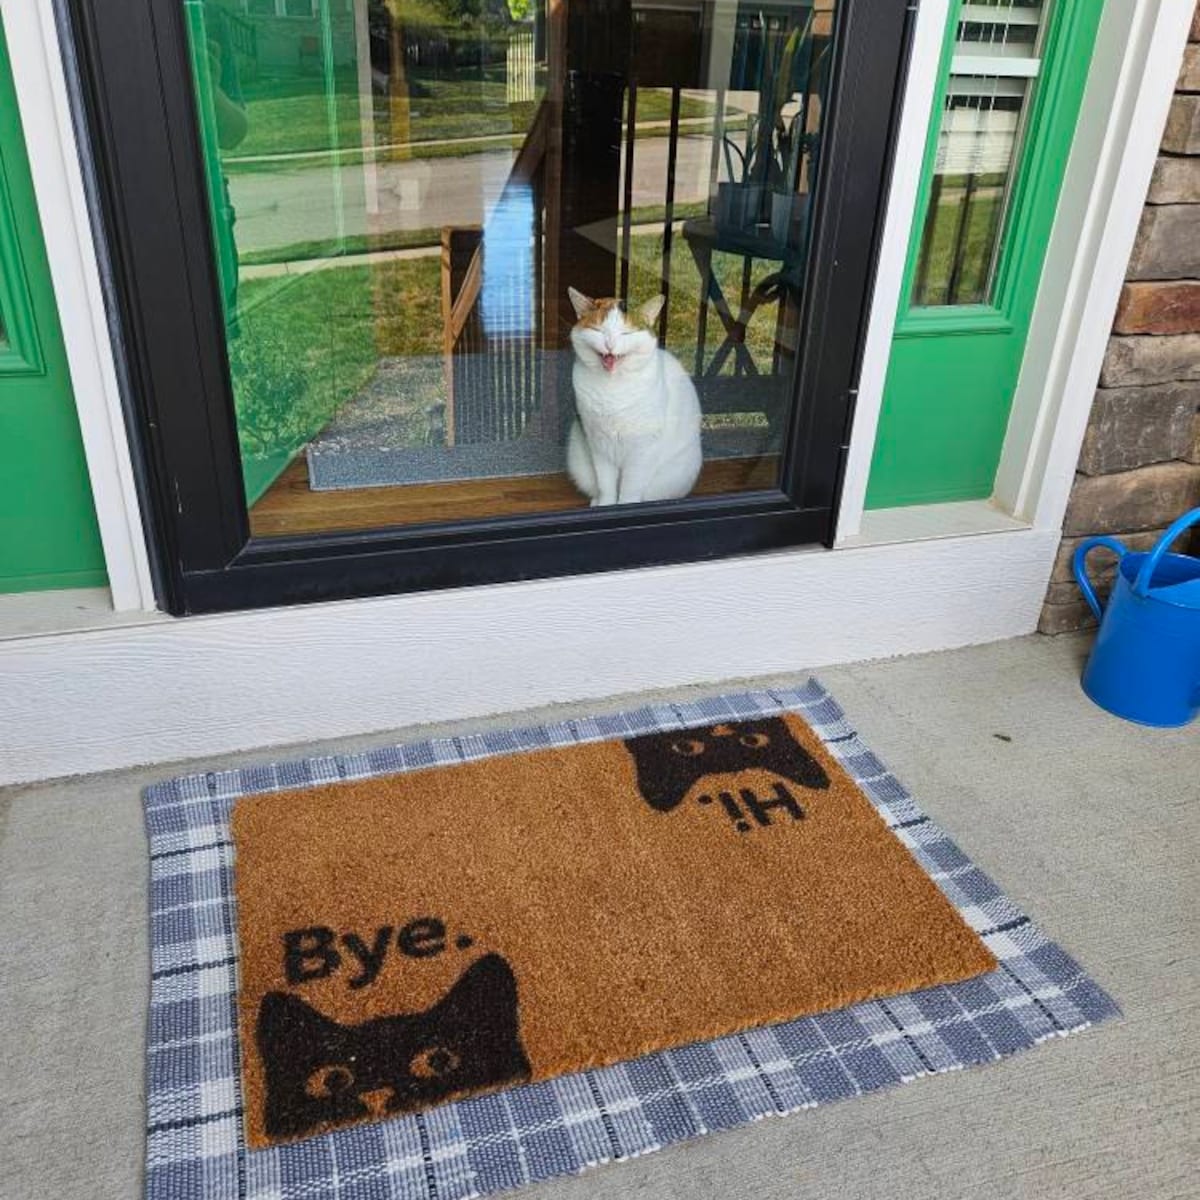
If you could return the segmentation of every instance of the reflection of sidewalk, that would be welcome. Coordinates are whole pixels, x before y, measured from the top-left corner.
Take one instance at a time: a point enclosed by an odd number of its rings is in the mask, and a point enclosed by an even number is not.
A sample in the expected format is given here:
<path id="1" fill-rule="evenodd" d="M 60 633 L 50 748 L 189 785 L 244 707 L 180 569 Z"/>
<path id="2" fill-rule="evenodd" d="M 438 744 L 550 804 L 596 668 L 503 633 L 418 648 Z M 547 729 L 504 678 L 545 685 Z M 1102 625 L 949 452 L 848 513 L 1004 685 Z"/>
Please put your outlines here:
<path id="1" fill-rule="evenodd" d="M 338 232 L 350 236 L 421 230 L 435 224 L 456 226 L 481 225 L 511 175 L 514 152 L 506 148 L 463 157 L 379 163 L 374 172 L 378 211 L 368 216 L 364 187 L 364 173 L 360 166 L 319 167 L 308 165 L 287 172 L 239 173 L 228 177 L 230 195 L 236 215 L 235 235 L 241 252 L 268 252 L 292 244 L 310 242 L 331 243 Z M 712 154 L 712 138 L 691 135 L 681 137 L 675 145 L 675 203 L 684 204 L 707 200 Z M 636 147 L 632 202 L 635 209 L 664 203 L 671 146 L 668 138 L 651 138 Z"/>
<path id="2" fill-rule="evenodd" d="M 236 169 L 246 165 L 290 162 L 313 163 L 325 160 L 330 162 L 355 163 L 397 152 L 405 152 L 418 159 L 423 151 L 458 145 L 480 145 L 504 143 L 523 136 L 525 131 L 515 130 L 505 133 L 460 136 L 452 138 L 380 144 L 372 147 L 350 146 L 343 149 L 323 149 L 240 156 L 232 155 L 222 159 L 227 168 Z M 663 132 L 671 129 L 669 120 L 638 121 L 636 127 L 639 134 L 646 131 Z M 715 118 L 710 116 L 680 118 L 679 128 L 707 127 L 710 132 Z"/>
<path id="3" fill-rule="evenodd" d="M 403 260 L 435 257 L 442 253 L 439 244 L 390 250 L 383 250 L 272 263 L 243 265 L 239 269 L 239 278 L 243 281 L 303 275 L 322 270 L 351 267 Z"/>
<path id="4" fill-rule="evenodd" d="M 439 243 L 423 246 L 303 259 L 272 263 L 242 265 L 239 269 L 239 278 L 244 281 L 306 275 L 316 271 L 376 264 L 395 261 L 437 257 L 442 252 Z M 601 223 L 596 226 L 582 226 L 579 232 L 599 244 L 611 244 L 611 236 L 602 236 L 598 231 L 602 228 L 607 234 L 610 228 L 608 223 Z M 633 236 L 645 236 L 662 233 L 664 225 L 662 221 L 631 226 Z M 683 222 L 681 218 L 673 223 L 676 234 L 681 229 Z"/>

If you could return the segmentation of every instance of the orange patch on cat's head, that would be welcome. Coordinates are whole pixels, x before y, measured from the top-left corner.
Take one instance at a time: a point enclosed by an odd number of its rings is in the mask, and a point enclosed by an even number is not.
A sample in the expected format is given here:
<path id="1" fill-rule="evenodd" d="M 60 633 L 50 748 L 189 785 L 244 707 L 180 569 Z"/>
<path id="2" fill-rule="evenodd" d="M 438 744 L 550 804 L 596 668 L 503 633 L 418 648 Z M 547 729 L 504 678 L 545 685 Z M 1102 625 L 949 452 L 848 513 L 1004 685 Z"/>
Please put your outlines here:
<path id="1" fill-rule="evenodd" d="M 636 309 L 628 310 L 617 297 L 591 298 L 572 287 L 568 287 L 568 293 L 577 317 L 576 328 L 601 328 L 609 314 L 615 310 L 621 312 L 627 325 L 632 328 L 641 328 L 652 332 L 666 298 L 660 294 Z"/>
<path id="2" fill-rule="evenodd" d="M 590 301 L 590 305 L 581 313 L 577 312 L 578 319 L 577 324 L 586 328 L 598 328 L 603 325 L 610 312 L 621 309 L 620 302 L 615 298 L 599 298 Z"/>

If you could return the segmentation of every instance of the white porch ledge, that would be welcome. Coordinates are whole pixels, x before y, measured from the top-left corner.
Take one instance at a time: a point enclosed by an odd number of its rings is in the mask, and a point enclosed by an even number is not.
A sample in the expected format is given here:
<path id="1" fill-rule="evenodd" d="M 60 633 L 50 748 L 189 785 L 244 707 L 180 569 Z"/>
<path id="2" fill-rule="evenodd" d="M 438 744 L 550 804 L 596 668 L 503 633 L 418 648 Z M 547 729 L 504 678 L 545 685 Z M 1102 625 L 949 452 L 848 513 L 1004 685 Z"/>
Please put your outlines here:
<path id="1" fill-rule="evenodd" d="M 10 783 L 510 711 L 554 703 L 909 654 L 1011 638 L 1034 630 L 1059 538 L 1057 532 L 1019 528 L 823 551 L 801 550 L 657 568 L 182 619 L 130 614 L 120 622 L 0 640 L 0 783 Z"/>

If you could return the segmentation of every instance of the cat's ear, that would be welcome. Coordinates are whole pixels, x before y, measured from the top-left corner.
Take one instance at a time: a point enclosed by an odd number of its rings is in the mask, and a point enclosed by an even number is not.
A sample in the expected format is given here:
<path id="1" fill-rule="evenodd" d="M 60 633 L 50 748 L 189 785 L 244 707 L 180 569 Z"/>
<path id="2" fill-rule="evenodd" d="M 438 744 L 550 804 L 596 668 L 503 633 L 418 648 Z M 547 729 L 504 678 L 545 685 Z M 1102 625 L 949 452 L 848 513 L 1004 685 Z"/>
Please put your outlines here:
<path id="1" fill-rule="evenodd" d="M 666 300 L 664 294 L 659 294 L 642 305 L 639 310 L 639 317 L 646 326 L 653 326 L 658 319 Z"/>
<path id="2" fill-rule="evenodd" d="M 577 317 L 581 319 L 595 308 L 595 302 L 589 297 L 572 287 L 568 286 L 568 295 Z"/>
<path id="3" fill-rule="evenodd" d="M 789 777 L 802 786 L 816 790 L 825 790 L 831 786 L 830 777 L 820 763 L 810 753 L 783 719 L 778 717 L 762 723 L 777 735 L 776 744 L 782 746 L 790 746 L 791 761 L 788 772 Z"/>
<path id="4" fill-rule="evenodd" d="M 297 996 L 285 992 L 271 991 L 262 998 L 257 1025 L 257 1039 L 264 1059 L 291 1059 L 295 1057 L 306 1058 L 335 1042 L 343 1031 L 343 1027 L 323 1015 Z"/>
<path id="5" fill-rule="evenodd" d="M 471 1027 L 515 1028 L 517 1013 L 517 983 L 510 967 L 501 955 L 492 953 L 479 958 L 468 968 L 436 1007 L 436 1013 L 439 1018 L 459 1021 Z"/>

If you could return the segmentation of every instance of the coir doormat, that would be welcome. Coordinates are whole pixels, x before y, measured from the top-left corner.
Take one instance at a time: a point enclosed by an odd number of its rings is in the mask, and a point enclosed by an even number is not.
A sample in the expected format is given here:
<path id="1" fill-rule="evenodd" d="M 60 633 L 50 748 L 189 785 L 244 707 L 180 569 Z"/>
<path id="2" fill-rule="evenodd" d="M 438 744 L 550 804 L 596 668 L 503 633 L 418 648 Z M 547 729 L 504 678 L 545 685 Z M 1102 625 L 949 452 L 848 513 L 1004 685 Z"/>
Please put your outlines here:
<path id="1" fill-rule="evenodd" d="M 238 801 L 233 816 L 241 989 L 239 1003 L 248 1140 L 254 1146 L 432 1105 L 450 1098 L 587 1069 L 793 1017 L 980 975 L 996 960 L 876 813 L 871 803 L 799 716 L 783 714 L 511 755 Z"/>
<path id="2" fill-rule="evenodd" d="M 178 779 L 145 794 L 152 866 L 152 1001 L 148 1048 L 148 1194 L 151 1200 L 298 1200 L 340 1196 L 463 1199 L 644 1152 L 687 1137 L 1005 1055 L 1115 1014 L 1114 1004 L 948 840 L 868 751 L 817 683 L 798 690 L 735 696 L 529 730 Z M 235 983 L 253 951 L 238 964 L 230 815 L 239 798 L 238 838 L 273 804 L 301 812 L 326 784 L 349 797 L 363 781 L 453 763 L 501 769 L 512 751 L 567 746 L 609 754 L 604 739 L 619 739 L 639 781 L 636 811 L 668 828 L 687 819 L 699 830 L 662 845 L 686 846 L 690 835 L 754 863 L 780 835 L 813 831 L 822 802 L 833 812 L 847 772 L 869 799 L 868 815 L 909 853 L 996 959 L 984 974 L 703 1041 L 377 1121 L 361 1120 L 422 1088 L 442 1089 L 448 1074 L 467 1062 L 517 1080 L 546 1052 L 530 1004 L 537 985 L 525 981 L 531 954 L 513 913 L 533 912 L 533 899 L 512 900 L 509 912 L 455 908 L 391 911 L 377 925 L 348 923 L 347 908 L 282 931 L 274 984 L 258 983 L 273 1025 L 254 1049 L 292 1039 L 340 1060 L 319 1063 L 295 1086 L 309 1101 L 347 1103 L 347 1080 L 368 1058 L 392 1063 L 385 1083 L 369 1075 L 353 1093 L 366 1112 L 339 1113 L 358 1123 L 254 1150 L 246 1134 L 267 1116 L 246 1111 L 242 1097 Z M 770 738 L 788 712 L 802 712 L 820 742 L 787 717 L 790 765 L 751 768 L 734 782 L 721 769 L 710 791 L 697 786 L 696 765 L 663 769 L 661 733 L 684 746 L 680 763 L 698 758 L 704 738 Z M 702 981 L 710 1017 L 776 969 L 762 948 L 793 919 L 820 889 L 793 874 L 773 879 L 788 904 L 768 904 L 735 933 L 746 963 L 742 981 Z M 375 858 L 435 861 L 440 838 L 457 846 L 462 880 L 476 877 L 479 852 L 459 817 L 400 843 L 385 822 L 373 827 Z M 412 991 L 402 1012 L 344 1011 L 318 998 L 319 987 L 369 993 L 387 971 L 410 974 L 409 967 L 432 967 L 425 992 Z M 607 928 L 594 915 L 593 881 L 602 850 L 580 868 L 572 903 L 541 919 L 545 944 L 577 943 L 577 932 Z M 627 847 L 624 873 L 647 905 L 688 905 L 695 885 L 655 892 L 637 843 Z M 921 934 L 922 945 L 958 946 L 961 976 L 978 945 L 914 890 L 944 931 L 944 942 Z M 320 898 L 358 890 L 357 877 L 331 865 L 306 894 Z M 707 946 L 685 946 L 675 967 L 676 992 L 689 991 L 687 969 L 706 961 Z M 822 981 L 794 948 L 783 951 L 799 980 L 815 989 Z M 582 1031 L 609 1035 L 612 999 L 596 995 L 597 1019 Z M 602 943 L 610 959 L 630 956 L 630 932 Z M 874 878 L 855 878 L 857 857 L 847 853 L 835 863 L 858 887 Z M 746 866 L 727 881 L 725 896 L 755 884 Z M 558 889 L 548 860 L 527 886 Z M 341 815 L 326 813 L 324 836 L 340 845 Z M 717 878 L 720 867 L 693 855 L 691 873 Z M 476 1051 L 468 1031 L 488 1029 L 488 1049 Z M 423 770 L 406 781 L 453 777 L 454 771 Z M 721 904 L 707 928 L 728 935 Z M 570 986 L 556 985 L 551 1001 L 570 1005 Z M 548 795 L 544 814 L 566 803 L 563 795 Z M 669 1017 L 690 1004 L 673 996 Z M 759 1000 L 764 1021 L 780 1012 Z M 594 836 L 596 816 L 581 818 Z"/>

